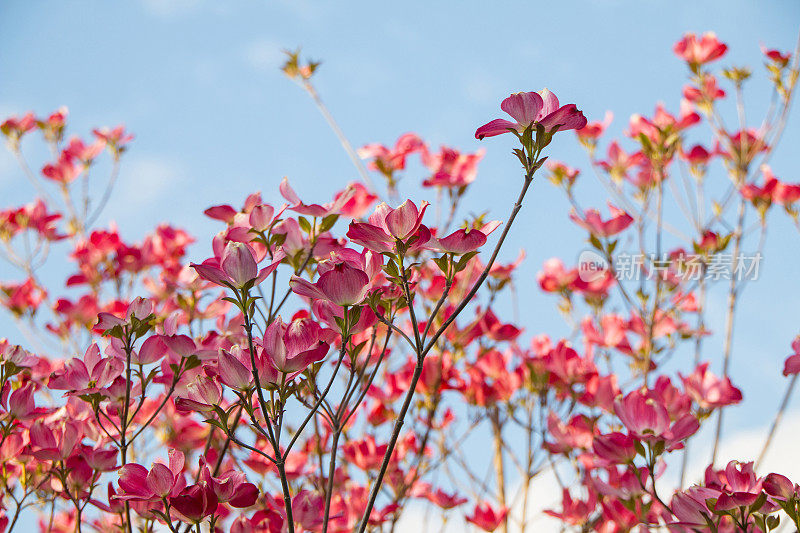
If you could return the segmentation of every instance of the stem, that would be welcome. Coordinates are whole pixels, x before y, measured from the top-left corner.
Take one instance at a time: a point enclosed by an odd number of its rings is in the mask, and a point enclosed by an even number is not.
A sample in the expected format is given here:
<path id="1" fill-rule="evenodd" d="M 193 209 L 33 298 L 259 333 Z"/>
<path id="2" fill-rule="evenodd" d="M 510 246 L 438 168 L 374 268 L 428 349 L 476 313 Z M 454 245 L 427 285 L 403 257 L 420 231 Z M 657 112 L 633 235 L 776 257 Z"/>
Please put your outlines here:
<path id="1" fill-rule="evenodd" d="M 764 445 L 755 463 L 755 468 L 758 468 L 762 462 L 770 446 L 774 436 L 786 410 L 798 377 L 798 374 L 794 374 L 789 383 L 781 403 L 778 411 L 772 424 Z"/>
<path id="2" fill-rule="evenodd" d="M 118 154 L 114 156 L 112 171 L 106 188 L 97 206 L 91 215 L 85 218 L 86 228 L 90 228 L 92 224 L 96 221 L 109 200 L 119 174 L 120 166 L 120 160 Z"/>
<path id="3" fill-rule="evenodd" d="M 286 475 L 284 460 L 281 455 L 278 441 L 272 431 L 272 424 L 266 405 L 256 363 L 252 332 L 253 325 L 251 319 L 249 310 L 244 308 L 244 304 L 247 299 L 246 293 L 242 299 L 242 307 L 245 324 L 244 325 L 246 331 L 253 375 L 258 397 L 260 410 L 261 409 L 273 448 L 275 457 L 275 463 L 279 473 L 283 493 L 283 497 L 289 533 L 294 533 L 294 525 L 291 501 L 291 496 Z"/>
<path id="4" fill-rule="evenodd" d="M 644 376 L 644 385 L 648 387 L 648 380 L 651 368 L 655 346 L 654 335 L 656 320 L 661 319 L 658 315 L 659 309 L 659 301 L 661 294 L 662 279 L 661 266 L 663 218 L 663 182 L 666 178 L 663 167 L 658 167 L 658 173 L 656 218 L 656 249 L 655 260 L 658 264 L 651 265 L 656 276 L 656 284 L 653 299 L 653 306 L 648 327 L 647 350 L 647 357 L 645 361 Z"/>
<path id="5" fill-rule="evenodd" d="M 131 383 L 131 360 L 132 348 L 130 338 L 127 338 L 125 343 L 126 363 L 126 383 L 125 404 L 123 408 L 122 418 L 120 422 L 120 444 L 121 460 L 123 466 L 127 464 L 127 454 L 128 448 L 127 433 L 128 417 L 130 401 Z M 125 503 L 126 527 L 128 533 L 132 533 L 132 527 L 130 505 L 126 499 Z"/>
<path id="6" fill-rule="evenodd" d="M 181 372 L 181 368 L 184 362 L 182 358 L 178 369 L 173 378 L 173 380 L 163 400 L 157 408 L 143 425 L 133 435 L 130 440 L 131 442 L 137 438 L 155 419 L 161 412 L 161 411 L 168 401 L 174 391 L 177 384 L 180 378 Z M 144 403 L 143 401 L 140 406 Z"/>
<path id="7" fill-rule="evenodd" d="M 371 192 L 377 192 L 362 161 L 334 118 L 321 99 L 318 93 L 312 84 L 306 80 L 303 84 L 303 86 L 309 94 L 330 127 L 340 142 L 342 146 L 356 168 L 361 179 Z"/>
<path id="8" fill-rule="evenodd" d="M 422 353 L 423 357 L 429 352 L 443 333 L 455 320 L 468 304 L 488 276 L 493 265 L 516 217 L 522 206 L 522 202 L 533 179 L 534 174 L 538 164 L 533 165 L 533 169 L 526 172 L 523 186 L 517 199 L 513 207 L 507 223 L 490 258 L 481 275 L 476 281 L 472 288 L 452 314 L 451 314 L 439 328 L 428 343 Z"/>
<path id="9" fill-rule="evenodd" d="M 494 453 L 493 462 L 497 480 L 497 484 L 498 500 L 501 506 L 506 509 L 505 480 L 505 475 L 503 457 L 502 427 L 500 423 L 498 408 L 494 407 L 490 413 L 490 417 L 493 433 L 493 437 Z M 508 533 L 508 515 L 507 513 L 500 526 L 500 531 L 503 533 Z"/>
<path id="10" fill-rule="evenodd" d="M 330 453 L 330 459 L 328 473 L 327 486 L 325 496 L 324 519 L 323 524 L 322 533 L 327 533 L 328 529 L 330 514 L 330 508 L 332 496 L 334 479 L 335 475 L 336 457 L 338 443 L 341 433 L 341 429 L 337 427 L 334 430 L 332 445 Z"/>
<path id="11" fill-rule="evenodd" d="M 519 195 L 513 206 L 505 228 L 501 235 L 490 259 L 481 275 L 456 309 L 437 331 L 424 349 L 417 348 L 417 360 L 409 387 L 396 421 L 383 460 L 380 470 L 371 490 L 369 500 L 358 529 L 358 533 L 365 533 L 371 512 L 374 507 L 384 477 L 401 430 L 417 384 L 421 376 L 425 356 L 435 344 L 438 339 L 469 303 L 487 277 L 517 215 L 522 206 L 522 202 L 540 162 L 536 161 L 526 172 L 523 185 Z"/>
<path id="12" fill-rule="evenodd" d="M 732 348 L 734 317 L 737 299 L 737 281 L 736 276 L 732 271 L 727 302 L 726 331 L 725 336 L 723 368 L 723 377 L 728 377 L 729 367 Z M 745 216 L 746 200 L 742 197 L 739 205 L 737 226 L 735 232 L 733 255 L 733 261 L 736 261 L 739 255 L 743 233 L 742 232 Z M 717 422 L 715 433 L 715 438 L 712 453 L 711 462 L 712 466 L 716 460 L 722 431 L 724 407 L 720 407 Z"/>
<path id="13" fill-rule="evenodd" d="M 47 204 L 52 205 L 53 203 L 47 192 L 30 168 L 18 145 L 17 147 L 11 150 L 18 162 L 26 177 L 36 189 L 38 193 Z"/>
<path id="14" fill-rule="evenodd" d="M 704 312 L 706 296 L 705 269 L 703 266 L 701 269 L 699 284 L 699 295 L 697 313 L 697 336 L 695 342 L 694 367 L 696 368 L 700 362 L 703 336 L 705 327 L 704 322 Z M 678 488 L 682 490 L 688 466 L 688 461 L 690 442 L 688 439 L 684 445 L 684 449 L 682 453 L 681 467 L 679 484 Z"/>
<path id="15" fill-rule="evenodd" d="M 525 484 L 523 489 L 520 533 L 525 533 L 527 526 L 527 512 L 529 499 L 530 485 L 532 480 L 531 473 L 533 466 L 533 445 L 534 413 L 533 404 L 528 407 L 528 424 L 526 430 L 526 469 L 524 479 Z"/>
<path id="16" fill-rule="evenodd" d="M 325 389 L 302 423 L 297 430 L 284 451 L 284 457 L 287 457 L 289 452 L 310 420 L 314 417 L 329 391 L 340 368 L 345 356 L 346 348 L 346 339 L 342 342 L 342 347 L 340 351 L 339 359 L 329 382 Z"/>

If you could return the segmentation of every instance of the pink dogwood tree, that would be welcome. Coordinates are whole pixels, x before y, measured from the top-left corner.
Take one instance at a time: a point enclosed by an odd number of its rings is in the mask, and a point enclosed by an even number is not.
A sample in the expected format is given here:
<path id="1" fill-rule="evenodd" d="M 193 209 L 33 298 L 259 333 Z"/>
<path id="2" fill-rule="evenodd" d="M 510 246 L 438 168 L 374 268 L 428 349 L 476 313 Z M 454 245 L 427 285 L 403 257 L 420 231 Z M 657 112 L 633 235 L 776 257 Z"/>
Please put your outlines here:
<path id="1" fill-rule="evenodd" d="M 560 485 L 561 502 L 545 512 L 569 530 L 611 532 L 665 528 L 677 531 L 772 531 L 785 521 L 800 529 L 800 489 L 790 478 L 759 470 L 800 372 L 800 341 L 794 340 L 784 371 L 790 382 L 760 456 L 717 464 L 726 407 L 744 400 L 729 376 L 737 303 L 748 280 L 735 272 L 723 281 L 706 274 L 726 257 L 738 257 L 753 237 L 763 247 L 770 212 L 781 210 L 797 225 L 800 186 L 777 178 L 767 165 L 780 140 L 799 74 L 798 51 L 763 50 L 767 76 L 774 90 L 773 105 L 760 125 L 746 123 L 741 96 L 751 72 L 745 68 L 714 69 L 729 49 L 711 33 L 685 36 L 673 47 L 690 71 L 677 114 L 659 105 L 651 116 L 633 115 L 624 140 L 603 139 L 613 114 L 595 122 L 548 90 L 510 94 L 499 106 L 512 120 L 497 118 L 475 129 L 486 146 L 470 154 L 448 146 L 435 151 L 417 134 L 403 134 L 392 147 L 374 143 L 356 151 L 340 131 L 312 84 L 318 65 L 291 53 L 282 69 L 320 106 L 363 178 L 329 198 L 301 199 L 286 179 L 277 187 L 286 203 L 270 206 L 255 192 L 239 206 L 217 205 L 204 211 L 220 228 L 210 239 L 213 256 L 191 262 L 186 251 L 195 238 L 173 225 L 159 225 L 140 242 L 127 242 L 116 227 L 96 225 L 133 138 L 123 127 L 95 129 L 90 139 L 68 136 L 66 108 L 43 118 L 32 113 L 6 118 L 0 131 L 38 195 L 31 203 L 0 212 L 2 256 L 19 271 L 17 280 L 0 281 L 0 302 L 19 327 L 20 337 L 0 342 L 0 533 L 23 530 L 22 514 L 37 513 L 40 531 L 303 532 L 395 532 L 414 503 L 441 514 L 441 522 L 482 531 L 531 531 L 532 487 L 547 473 Z M 523 341 L 523 327 L 496 310 L 514 288 L 515 270 L 523 259 L 501 264 L 499 255 L 532 186 L 545 187 L 544 177 L 563 191 L 571 220 L 585 232 L 598 268 L 568 267 L 558 258 L 545 261 L 537 282 L 573 327 L 568 340 L 537 332 Z M 463 202 L 486 150 L 502 149 L 490 137 L 509 134 L 520 168 L 519 193 L 503 220 L 464 214 Z M 418 158 L 427 173 L 420 181 L 439 203 L 433 216 L 426 200 L 401 198 L 398 183 L 409 158 Z M 703 425 L 714 429 L 714 449 L 702 479 L 688 479 L 690 443 Z M 547 156 L 550 143 L 576 140 L 586 148 L 593 177 Z M 45 284 L 40 273 L 53 244 L 64 241 L 68 247 L 65 287 Z M 578 190 L 586 178 L 604 185 L 610 213 L 580 205 Z M 706 304 L 712 285 L 723 284 L 728 298 L 723 324 L 713 323 Z M 712 371 L 704 339 L 713 328 L 724 334 L 721 372 Z M 22 148 L 37 133 L 52 152 L 51 160 L 32 166 Z M 94 190 L 100 158 L 110 159 L 110 173 L 100 191 Z M 705 143 L 689 146 L 685 135 L 702 124 L 709 128 Z M 734 127 L 720 109 L 730 101 L 739 111 Z M 686 220 L 670 220 L 666 202 L 676 203 Z M 633 253 L 640 258 L 634 278 L 623 275 Z M 675 371 L 674 357 L 681 349 L 693 355 Z M 664 481 L 667 470 L 681 478 L 676 489 Z"/>

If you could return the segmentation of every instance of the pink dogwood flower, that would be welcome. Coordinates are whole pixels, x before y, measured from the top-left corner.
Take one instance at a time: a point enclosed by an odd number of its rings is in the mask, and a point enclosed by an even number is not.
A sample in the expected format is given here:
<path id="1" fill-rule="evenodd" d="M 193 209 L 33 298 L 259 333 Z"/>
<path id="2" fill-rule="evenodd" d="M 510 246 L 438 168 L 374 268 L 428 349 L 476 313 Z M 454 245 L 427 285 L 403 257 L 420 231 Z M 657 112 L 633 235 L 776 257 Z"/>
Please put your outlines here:
<path id="1" fill-rule="evenodd" d="M 800 336 L 792 342 L 793 355 L 790 355 L 785 361 L 783 373 L 784 376 L 794 375 L 800 373 Z"/>
<path id="2" fill-rule="evenodd" d="M 643 134 L 655 144 L 660 144 L 664 135 L 680 133 L 691 126 L 700 122 L 700 117 L 688 102 L 682 101 L 680 105 L 679 112 L 677 117 L 668 112 L 662 103 L 657 104 L 655 111 L 651 119 L 639 114 L 635 114 L 631 116 L 627 133 L 630 137 L 637 138 Z"/>
<path id="3" fill-rule="evenodd" d="M 31 111 L 21 117 L 13 116 L 10 117 L 0 124 L 0 133 L 9 138 L 13 146 L 16 146 L 22 136 L 36 127 L 36 117 Z"/>
<path id="4" fill-rule="evenodd" d="M 284 177 L 279 186 L 281 195 L 289 202 L 289 209 L 304 215 L 316 217 L 324 217 L 330 214 L 336 214 L 340 213 L 343 207 L 351 198 L 355 194 L 355 190 L 350 188 L 346 189 L 345 192 L 338 195 L 334 201 L 323 205 L 317 204 L 304 204 L 299 197 L 289 184 L 288 179 Z"/>
<path id="5" fill-rule="evenodd" d="M 115 314 L 107 312 L 102 312 L 97 315 L 98 321 L 94 328 L 102 332 L 106 332 L 118 326 L 126 327 L 132 324 L 134 319 L 145 320 L 152 314 L 154 309 L 153 302 L 146 298 L 137 297 L 129 304 L 125 313 L 125 318 L 121 318 Z"/>
<path id="6" fill-rule="evenodd" d="M 791 499 L 800 497 L 800 486 L 792 482 L 785 476 L 775 473 L 770 473 L 765 477 L 762 485 L 765 492 L 777 500 L 782 501 L 786 501 Z"/>
<path id="7" fill-rule="evenodd" d="M 680 149 L 680 155 L 693 167 L 698 167 L 707 164 L 713 155 L 713 154 L 700 144 L 692 146 L 688 152 L 683 150 L 683 148 Z"/>
<path id="8" fill-rule="evenodd" d="M 289 283 L 291 288 L 296 294 L 314 299 L 329 301 L 334 305 L 343 306 L 350 306 L 361 303 L 367 295 L 370 280 L 367 273 L 347 263 L 343 262 L 337 264 L 327 271 L 320 275 L 319 279 L 314 283 L 297 276 L 292 276 Z"/>
<path id="9" fill-rule="evenodd" d="M 226 472 L 217 477 L 212 476 L 207 464 L 201 459 L 202 466 L 199 478 L 200 483 L 205 483 L 212 488 L 218 503 L 226 503 L 235 508 L 244 508 L 252 506 L 255 502 L 259 493 L 257 487 L 251 483 L 247 483 L 244 472 L 230 471 Z"/>
<path id="10" fill-rule="evenodd" d="M 286 379 L 291 379 L 303 371 L 310 365 L 322 360 L 329 350 L 329 344 L 321 340 L 322 328 L 315 322 L 308 318 L 296 319 L 285 325 L 280 317 L 270 324 L 265 332 L 263 344 L 263 355 L 265 360 L 270 362 L 278 371 L 288 375 Z"/>
<path id="11" fill-rule="evenodd" d="M 388 176 L 392 175 L 395 171 L 404 169 L 406 164 L 406 160 L 409 155 L 413 153 L 420 152 L 424 153 L 427 149 L 422 139 L 414 133 L 406 133 L 399 137 L 392 149 L 380 144 L 371 144 L 364 146 L 357 151 L 360 158 L 371 160 L 368 165 L 371 170 L 376 170 Z"/>
<path id="12" fill-rule="evenodd" d="M 47 411 L 35 409 L 34 394 L 35 390 L 33 384 L 29 382 L 27 384 L 15 390 L 9 394 L 10 387 L 5 387 L 0 395 L 0 412 L 5 411 L 14 419 L 19 420 L 24 420 L 32 418 L 39 414 L 38 411 Z"/>
<path id="13" fill-rule="evenodd" d="M 432 171 L 432 175 L 422 183 L 423 187 L 433 187 L 458 188 L 465 187 L 474 181 L 477 175 L 477 165 L 485 154 L 485 150 L 481 149 L 472 154 L 462 153 L 455 149 L 443 146 L 439 154 L 433 154 L 423 153 L 423 164 Z"/>
<path id="14" fill-rule="evenodd" d="M 701 105 L 706 106 L 714 101 L 726 97 L 726 92 L 718 86 L 716 77 L 708 73 L 704 73 L 701 81 L 698 86 L 690 85 L 685 86 L 683 90 L 683 97 L 689 102 Z"/>
<path id="15" fill-rule="evenodd" d="M 76 164 L 75 159 L 66 152 L 62 152 L 58 160 L 54 163 L 49 163 L 44 166 L 41 171 L 44 176 L 49 179 L 62 185 L 68 184 L 74 181 L 85 169 L 84 164 Z"/>
<path id="16" fill-rule="evenodd" d="M 569 216 L 571 220 L 594 235 L 607 238 L 617 234 L 623 231 L 633 223 L 634 219 L 626 212 L 617 208 L 609 203 L 608 204 L 612 217 L 604 221 L 598 211 L 594 209 L 587 209 L 581 218 L 573 209 Z"/>
<path id="17" fill-rule="evenodd" d="M 582 112 L 578 110 L 575 104 L 568 104 L 561 107 L 557 96 L 547 89 L 537 92 L 525 92 L 513 94 L 501 102 L 501 109 L 511 116 L 516 122 L 512 122 L 504 119 L 496 119 L 478 128 L 475 133 L 475 137 L 480 140 L 484 138 L 515 131 L 521 134 L 530 126 L 536 124 L 541 124 L 547 132 L 584 128 L 587 124 L 587 120 Z"/>
<path id="18" fill-rule="evenodd" d="M 741 463 L 734 461 L 730 461 L 723 472 L 720 472 L 720 477 L 725 480 L 722 486 L 722 493 L 718 498 L 714 510 L 721 511 L 728 510 L 743 506 L 752 505 L 761 496 L 763 479 L 757 477 L 753 469 L 753 462 Z"/>
<path id="19" fill-rule="evenodd" d="M 544 513 L 551 516 L 559 519 L 568 524 L 575 526 L 579 526 L 588 523 L 591 515 L 597 504 L 597 498 L 594 491 L 589 491 L 588 500 L 582 500 L 578 498 L 572 499 L 569 489 L 562 489 L 562 511 L 548 510 L 544 510 Z"/>
<path id="20" fill-rule="evenodd" d="M 42 420 L 38 420 L 31 425 L 29 432 L 30 445 L 33 452 L 33 456 L 40 460 L 63 460 L 69 457 L 83 438 L 82 424 L 76 421 L 68 420 L 63 423 L 46 423 Z"/>
<path id="21" fill-rule="evenodd" d="M 93 343 L 86 351 L 83 359 L 73 358 L 66 363 L 63 368 L 52 373 L 49 379 L 48 386 L 53 389 L 69 391 L 64 395 L 85 395 L 98 393 L 102 395 L 108 396 L 109 392 L 107 388 L 125 369 L 125 362 L 115 357 L 101 357 L 99 347 Z"/>
<path id="22" fill-rule="evenodd" d="M 247 284 L 257 285 L 273 272 L 278 266 L 285 255 L 279 253 L 274 256 L 271 264 L 259 271 L 255 253 L 249 245 L 238 242 L 228 242 L 220 258 L 209 258 L 201 264 L 190 264 L 197 272 L 200 277 L 218 285 L 240 290 Z"/>
<path id="23" fill-rule="evenodd" d="M 186 488 L 179 494 L 170 498 L 169 502 L 172 509 L 178 513 L 181 520 L 188 523 L 198 523 L 208 516 L 212 514 L 217 510 L 219 503 L 218 499 L 211 485 L 206 482 L 201 482 Z"/>
<path id="24" fill-rule="evenodd" d="M 348 196 L 350 198 L 342 204 L 340 210 L 341 214 L 351 218 L 360 218 L 378 198 L 378 196 L 369 191 L 363 184 L 356 182 L 348 185 L 348 188 L 337 193 L 334 198 L 334 204 L 344 196 Z"/>
<path id="25" fill-rule="evenodd" d="M 707 32 L 698 39 L 697 35 L 693 33 L 687 33 L 682 39 L 675 43 L 673 50 L 678 56 L 694 67 L 708 63 L 720 58 L 726 53 L 728 47 L 717 39 L 716 34 L 712 32 Z"/>
<path id="26" fill-rule="evenodd" d="M 537 274 L 537 280 L 543 291 L 550 292 L 557 292 L 567 290 L 578 277 L 578 273 L 577 269 L 566 269 L 564 263 L 558 258 L 550 258 L 544 262 L 542 271 Z"/>
<path id="27" fill-rule="evenodd" d="M 104 141 L 113 148 L 118 150 L 124 148 L 126 144 L 127 144 L 134 139 L 133 135 L 125 132 L 125 128 L 123 124 L 112 128 L 106 127 L 95 129 L 91 132 L 98 138 Z"/>
<path id="28" fill-rule="evenodd" d="M 395 251 L 397 241 L 405 242 L 413 237 L 415 246 L 420 246 L 426 243 L 430 238 L 430 231 L 421 222 L 429 202 L 423 202 L 419 209 L 413 201 L 407 200 L 398 207 L 394 209 L 383 203 L 379 204 L 369 218 L 369 223 L 351 222 L 347 235 L 352 241 L 374 252 L 381 253 Z"/>
<path id="29" fill-rule="evenodd" d="M 254 383 L 251 360 L 249 354 L 236 345 L 230 351 L 222 349 L 219 352 L 217 360 L 217 372 L 219 379 L 223 384 L 236 390 L 245 391 L 251 388 Z M 259 369 L 260 378 L 264 380 L 264 373 Z"/>
<path id="30" fill-rule="evenodd" d="M 587 125 L 582 128 L 576 130 L 576 134 L 581 141 L 588 142 L 596 141 L 605 131 L 609 127 L 613 120 L 614 114 L 610 111 L 606 111 L 603 121 L 598 121 L 588 122 Z"/>
<path id="31" fill-rule="evenodd" d="M 210 412 L 214 411 L 214 406 L 219 405 L 222 399 L 222 389 L 217 380 L 203 375 L 198 375 L 192 382 L 188 384 L 184 393 L 179 395 L 174 401 L 176 409 L 181 412 L 197 411 L 200 412 Z"/>
<path id="32" fill-rule="evenodd" d="M 739 403 L 742 399 L 742 392 L 733 385 L 728 377 L 720 378 L 707 370 L 710 363 L 706 362 L 699 365 L 693 373 L 685 377 L 679 374 L 683 382 L 687 394 L 703 409 L 712 409 Z"/>
<path id="33" fill-rule="evenodd" d="M 149 472 L 144 466 L 134 463 L 124 465 L 119 471 L 119 482 L 120 491 L 114 498 L 125 501 L 156 502 L 164 498 L 178 495 L 187 485 L 183 473 L 185 458 L 182 452 L 173 449 L 169 451 L 169 461 L 167 465 L 154 461 Z"/>
<path id="34" fill-rule="evenodd" d="M 636 390 L 614 403 L 615 412 L 629 432 L 631 436 L 637 439 L 650 442 L 664 441 L 668 448 L 677 447 L 682 447 L 681 441 L 694 434 L 699 428 L 699 422 L 695 417 L 689 414 L 685 415 L 672 424 L 669 413 L 664 405 L 652 399 L 646 391 Z"/>
<path id="35" fill-rule="evenodd" d="M 626 464 L 631 462 L 636 456 L 635 441 L 628 435 L 618 432 L 613 432 L 608 434 L 596 436 L 592 443 L 592 449 L 597 456 L 614 464 Z"/>
<path id="36" fill-rule="evenodd" d="M 676 493 L 673 497 L 671 507 L 674 514 L 678 521 L 672 523 L 676 526 L 683 526 L 687 528 L 706 530 L 713 515 L 706 505 L 706 501 L 713 498 L 717 498 L 720 494 L 719 491 L 711 488 L 696 486 L 690 488 L 685 491 Z"/>
<path id="37" fill-rule="evenodd" d="M 495 531 L 505 519 L 509 511 L 505 508 L 499 509 L 495 509 L 487 503 L 481 503 L 475 507 L 471 515 L 466 516 L 466 521 L 473 524 L 484 531 L 489 532 Z"/>
<path id="38" fill-rule="evenodd" d="M 462 254 L 477 250 L 486 243 L 488 235 L 498 228 L 501 223 L 497 220 L 484 225 L 479 229 L 461 228 L 446 236 L 441 238 L 432 238 L 427 247 L 432 250 L 449 253 L 458 254 Z"/>

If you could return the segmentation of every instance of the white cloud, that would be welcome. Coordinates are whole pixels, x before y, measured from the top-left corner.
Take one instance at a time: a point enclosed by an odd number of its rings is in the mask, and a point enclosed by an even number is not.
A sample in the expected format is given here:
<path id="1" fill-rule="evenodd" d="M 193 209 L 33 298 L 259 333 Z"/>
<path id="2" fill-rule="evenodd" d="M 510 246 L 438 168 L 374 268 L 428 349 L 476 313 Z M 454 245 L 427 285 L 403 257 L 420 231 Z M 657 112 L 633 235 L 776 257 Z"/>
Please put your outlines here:
<path id="1" fill-rule="evenodd" d="M 762 464 L 758 466 L 757 474 L 762 475 L 772 472 L 778 472 L 785 475 L 794 481 L 800 480 L 800 461 L 797 460 L 798 452 L 797 444 L 800 439 L 800 411 L 792 411 L 787 413 L 778 429 L 768 452 Z M 728 427 L 726 436 L 722 442 L 719 451 L 717 464 L 718 468 L 725 465 L 731 460 L 749 461 L 756 460 L 762 449 L 775 412 L 768 410 L 763 426 L 734 432 Z M 700 479 L 706 465 L 702 461 L 692 462 L 694 479 Z M 708 454 L 703 453 L 699 459 L 708 460 Z"/>
<path id="2" fill-rule="evenodd" d="M 561 490 L 553 474 L 548 470 L 535 479 L 530 485 L 527 514 L 528 518 L 526 531 L 541 533 L 555 533 L 561 531 L 561 522 L 543 513 L 544 510 L 556 508 L 560 505 L 561 497 Z M 449 513 L 447 522 L 443 524 L 441 512 L 421 502 L 414 502 L 404 513 L 398 524 L 398 531 L 415 531 L 419 533 L 462 533 L 466 531 L 472 531 L 462 517 L 466 514 L 471 514 L 472 508 L 467 504 Z M 512 533 L 518 529 L 518 520 L 522 513 L 522 495 L 518 492 L 521 487 L 518 483 L 515 487 L 509 487 L 508 496 L 511 500 L 511 506 L 509 529 Z"/>
<path id="3" fill-rule="evenodd" d="M 797 459 L 797 443 L 800 439 L 800 410 L 787 413 L 774 439 L 769 452 L 756 474 L 763 475 L 772 472 L 782 473 L 794 481 L 800 480 L 800 463 Z M 555 519 L 543 514 L 544 509 L 560 508 L 561 490 L 552 474 L 548 471 L 533 481 L 530 488 L 527 531 L 534 531 L 538 533 L 555 533 L 561 531 L 560 523 Z M 465 531 L 465 523 L 461 517 L 464 513 L 469 514 L 472 510 L 465 506 L 452 513 L 447 523 L 443 525 L 440 512 L 416 501 L 406 511 L 399 523 L 398 531 L 414 531 L 418 533 L 460 533 Z M 757 458 L 763 446 L 772 418 L 770 413 L 763 426 L 738 431 L 728 430 L 727 435 L 719 450 L 717 467 L 723 467 L 731 460 L 749 461 Z M 701 480 L 710 455 L 710 436 L 703 435 L 693 443 L 687 478 L 690 483 Z M 676 485 L 681 456 L 677 453 L 671 459 L 668 477 L 659 481 L 660 491 L 668 495 L 667 487 Z M 513 518 L 521 515 L 521 498 L 517 498 L 512 506 L 510 532 L 514 533 L 518 529 Z M 517 487 L 513 487 L 509 493 L 513 498 Z M 714 424 L 713 419 L 706 424 Z"/>

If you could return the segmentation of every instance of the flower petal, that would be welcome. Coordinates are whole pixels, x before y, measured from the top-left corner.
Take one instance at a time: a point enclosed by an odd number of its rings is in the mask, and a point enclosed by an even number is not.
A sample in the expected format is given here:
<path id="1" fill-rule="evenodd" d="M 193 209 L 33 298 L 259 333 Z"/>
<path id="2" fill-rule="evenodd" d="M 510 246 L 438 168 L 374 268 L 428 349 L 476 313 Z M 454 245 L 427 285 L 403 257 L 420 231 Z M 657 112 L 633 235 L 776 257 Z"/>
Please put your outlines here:
<path id="1" fill-rule="evenodd" d="M 544 102 L 541 96 L 535 92 L 524 92 L 513 94 L 501 102 L 501 109 L 513 117 L 521 126 L 526 127 L 537 120 L 544 106 Z"/>
<path id="2" fill-rule="evenodd" d="M 515 130 L 517 125 L 507 120 L 501 119 L 496 119 L 478 128 L 475 133 L 475 138 L 480 140 L 486 137 L 491 137 L 510 132 L 508 130 Z"/>

